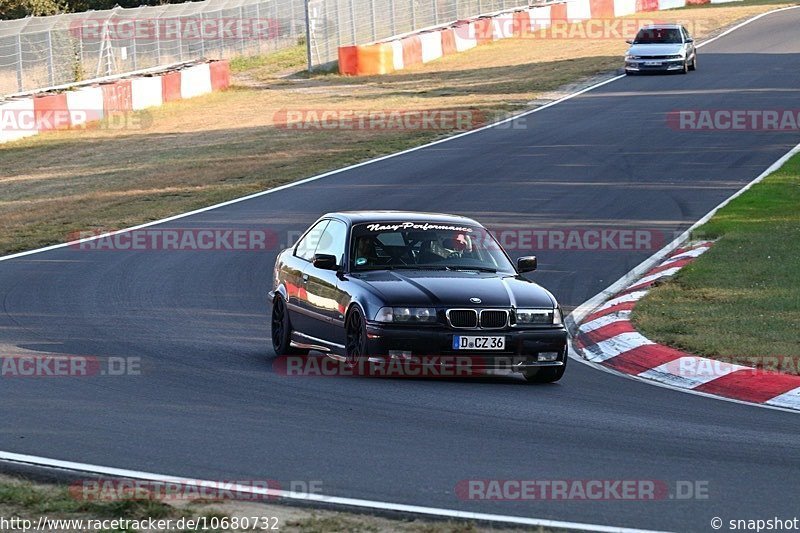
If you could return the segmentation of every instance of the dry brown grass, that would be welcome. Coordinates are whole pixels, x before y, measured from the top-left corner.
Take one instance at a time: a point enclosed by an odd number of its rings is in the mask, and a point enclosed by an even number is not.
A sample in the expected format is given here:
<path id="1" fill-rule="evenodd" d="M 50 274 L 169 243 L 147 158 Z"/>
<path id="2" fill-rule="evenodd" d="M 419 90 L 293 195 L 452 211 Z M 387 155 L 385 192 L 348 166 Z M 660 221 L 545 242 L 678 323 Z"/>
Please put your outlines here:
<path id="1" fill-rule="evenodd" d="M 457 110 L 474 112 L 474 127 L 489 119 L 533 106 L 532 101 L 557 96 L 559 89 L 619 67 L 626 44 L 621 40 L 508 39 L 384 77 L 348 78 L 335 75 L 284 76 L 293 63 L 269 61 L 236 75 L 236 89 L 169 105 L 131 117 L 139 126 L 125 128 L 111 127 L 51 133 L 0 146 L 0 218 L 4 222 L 0 242 L 0 255 L 63 241 L 71 232 L 100 228 L 121 228 L 222 201 L 411 146 L 451 133 L 447 130 L 424 131 L 290 130 L 275 127 L 276 112 L 287 109 L 390 110 Z M 736 5 L 694 8 L 657 13 L 657 20 L 684 20 L 701 39 L 736 21 L 785 4 L 757 2 Z"/>

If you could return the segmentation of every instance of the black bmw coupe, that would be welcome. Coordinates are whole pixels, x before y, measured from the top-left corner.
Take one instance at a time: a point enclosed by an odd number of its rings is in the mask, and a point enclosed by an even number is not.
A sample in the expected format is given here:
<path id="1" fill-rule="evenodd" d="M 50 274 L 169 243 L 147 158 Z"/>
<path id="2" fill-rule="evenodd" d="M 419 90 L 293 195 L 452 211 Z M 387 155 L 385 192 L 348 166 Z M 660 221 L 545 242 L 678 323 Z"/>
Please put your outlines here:
<path id="1" fill-rule="evenodd" d="M 272 304 L 271 331 L 272 345 L 277 355 L 304 354 L 316 349 L 349 366 L 371 359 L 438 361 L 427 356 L 471 358 L 475 367 L 492 370 L 504 369 L 522 373 L 531 382 L 553 382 L 562 378 L 567 362 L 567 337 L 559 304 L 549 291 L 520 275 L 536 269 L 536 257 L 520 257 L 515 265 L 487 229 L 472 219 L 452 215 L 390 211 L 332 212 L 319 218 L 292 247 L 281 252 L 275 261 L 273 290 L 268 294 Z"/>

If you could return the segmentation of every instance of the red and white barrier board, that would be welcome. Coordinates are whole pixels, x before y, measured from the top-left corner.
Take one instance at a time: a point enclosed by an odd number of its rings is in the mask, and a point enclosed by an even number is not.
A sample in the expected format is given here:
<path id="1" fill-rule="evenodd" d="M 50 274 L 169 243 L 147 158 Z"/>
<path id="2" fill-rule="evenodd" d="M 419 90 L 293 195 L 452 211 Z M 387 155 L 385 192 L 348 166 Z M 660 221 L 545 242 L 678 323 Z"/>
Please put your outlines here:
<path id="1" fill-rule="evenodd" d="M 35 118 L 33 98 L 29 97 L 24 97 L 0 102 L 0 144 L 2 143 L 14 141 L 37 134 L 38 130 Z"/>
<path id="2" fill-rule="evenodd" d="M 567 0 L 557 3 L 478 17 L 470 20 L 461 20 L 445 28 L 430 30 L 400 38 L 364 45 L 351 45 L 339 47 L 339 73 L 349 75 L 369 75 L 382 74 L 403 69 L 419 63 L 427 63 L 453 51 L 463 52 L 480 45 L 497 40 L 522 36 L 528 32 L 534 32 L 552 26 L 554 22 L 565 22 L 574 23 L 592 19 L 607 19 L 629 15 L 634 13 L 676 8 L 694 4 L 731 2 L 736 0 Z M 444 32 L 452 32 L 452 38 Z M 383 44 L 387 49 L 381 50 Z"/>
<path id="3" fill-rule="evenodd" d="M 566 3 L 567 9 L 567 18 L 569 22 L 576 22 L 592 18 L 591 1 L 589 0 L 571 0 Z"/>
<path id="4" fill-rule="evenodd" d="M 212 92 L 210 66 L 206 63 L 196 65 L 184 68 L 180 70 L 181 80 L 181 98 L 186 99 L 204 95 Z"/>
<path id="5" fill-rule="evenodd" d="M 131 79 L 132 97 L 132 109 L 136 111 L 159 106 L 163 104 L 162 81 L 159 76 L 144 77 Z"/>
<path id="6" fill-rule="evenodd" d="M 628 15 L 636 13 L 636 0 L 613 0 L 614 16 L 619 17 Z"/>
<path id="7" fill-rule="evenodd" d="M 432 31 L 419 34 L 422 56 L 422 63 L 426 63 L 442 57 L 442 44 L 440 31 Z"/>
<path id="8" fill-rule="evenodd" d="M 180 70 L 145 76 L 111 81 L 61 92 L 46 93 L 0 101 L 0 143 L 14 141 L 46 131 L 82 126 L 99 121 L 113 114 L 139 111 L 161 105 L 165 102 L 197 96 L 226 88 L 230 85 L 230 71 L 228 61 L 215 61 L 188 66 Z"/>
<path id="9" fill-rule="evenodd" d="M 66 104 L 67 108 L 71 113 L 71 126 L 80 126 L 89 123 L 98 121 L 104 119 L 103 100 L 103 90 L 98 86 L 92 86 L 66 92 Z"/>
<path id="10" fill-rule="evenodd" d="M 546 6 L 534 7 L 528 9 L 530 24 L 530 31 L 534 32 L 551 26 L 551 6 Z"/>

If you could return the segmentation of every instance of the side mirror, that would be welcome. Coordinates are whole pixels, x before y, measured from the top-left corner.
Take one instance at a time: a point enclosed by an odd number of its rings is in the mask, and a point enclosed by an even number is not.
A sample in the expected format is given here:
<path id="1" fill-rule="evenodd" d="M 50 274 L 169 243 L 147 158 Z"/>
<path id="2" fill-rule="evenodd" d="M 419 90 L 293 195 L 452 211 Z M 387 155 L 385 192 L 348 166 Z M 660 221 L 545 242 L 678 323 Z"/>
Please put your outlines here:
<path id="1" fill-rule="evenodd" d="M 337 270 L 337 261 L 335 256 L 327 254 L 315 254 L 313 261 L 313 266 L 320 269 L 327 270 Z"/>
<path id="2" fill-rule="evenodd" d="M 519 273 L 529 272 L 537 269 L 537 260 L 536 256 L 526 256 L 520 257 L 517 261 L 517 269 Z"/>
<path id="3" fill-rule="evenodd" d="M 686 41 L 686 43 L 693 43 L 694 41 L 694 39 L 692 38 L 687 38 Z"/>
<path id="4" fill-rule="evenodd" d="M 628 44 L 633 44 L 633 40 L 631 39 L 627 39 L 625 42 Z"/>

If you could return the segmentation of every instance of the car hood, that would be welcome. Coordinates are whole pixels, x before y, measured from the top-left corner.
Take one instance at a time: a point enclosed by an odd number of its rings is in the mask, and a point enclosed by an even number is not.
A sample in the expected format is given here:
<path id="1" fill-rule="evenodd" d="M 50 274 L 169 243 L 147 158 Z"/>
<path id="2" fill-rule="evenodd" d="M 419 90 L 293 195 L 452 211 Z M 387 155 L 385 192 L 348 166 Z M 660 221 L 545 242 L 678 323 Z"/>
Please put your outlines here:
<path id="1" fill-rule="evenodd" d="M 628 55 L 645 56 L 677 55 L 681 53 L 683 49 L 683 44 L 634 44 L 628 50 Z"/>
<path id="2" fill-rule="evenodd" d="M 395 270 L 355 274 L 354 279 L 366 285 L 388 305 L 463 307 L 553 307 L 554 299 L 549 292 L 539 285 L 520 276 L 469 271 L 431 271 Z M 471 302 L 470 298 L 480 298 L 480 303 Z"/>

